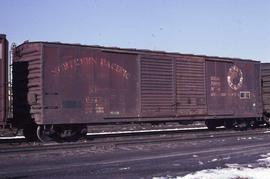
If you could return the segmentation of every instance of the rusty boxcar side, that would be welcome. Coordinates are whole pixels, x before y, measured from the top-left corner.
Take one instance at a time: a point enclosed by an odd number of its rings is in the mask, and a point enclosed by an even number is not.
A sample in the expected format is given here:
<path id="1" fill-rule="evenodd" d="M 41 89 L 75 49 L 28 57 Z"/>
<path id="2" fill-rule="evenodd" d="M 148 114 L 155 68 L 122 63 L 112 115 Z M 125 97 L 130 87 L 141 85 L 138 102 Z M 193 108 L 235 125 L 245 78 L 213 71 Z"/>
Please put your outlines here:
<path id="1" fill-rule="evenodd" d="M 0 34 L 0 125 L 4 125 L 6 121 L 7 117 L 8 107 L 8 42 L 6 38 L 6 35 L 2 34 Z"/>
<path id="2" fill-rule="evenodd" d="M 94 122 L 102 122 L 102 119 L 137 117 L 137 100 L 137 55 L 126 53 L 119 54 L 104 51 L 98 48 L 56 44 L 50 43 L 27 43 L 18 47 L 14 55 L 14 75 L 13 79 L 14 113 L 14 120 L 17 125 L 24 124 L 26 119 L 33 118 L 37 124 L 89 123 Z M 25 81 L 19 85 L 18 81 Z"/>
<path id="3" fill-rule="evenodd" d="M 207 70 L 206 79 L 207 83 L 208 115 L 215 116 L 232 116 L 236 118 L 245 118 L 260 117 L 262 113 L 261 93 L 260 70 L 260 63 L 255 61 L 231 60 L 225 59 L 221 60 L 212 58 L 211 59 L 207 58 L 206 61 L 206 72 Z"/>
<path id="4" fill-rule="evenodd" d="M 31 118 L 38 124 L 62 124 L 123 122 L 195 120 L 235 118 L 256 118 L 261 116 L 262 112 L 260 84 L 260 68 L 260 62 L 249 60 L 189 55 L 142 50 L 113 48 L 42 42 L 32 42 L 23 44 L 17 47 L 14 57 L 14 116 L 16 123 L 24 123 L 23 118 Z M 18 81 L 22 82 L 19 86 Z"/>
<path id="5" fill-rule="evenodd" d="M 261 97 L 260 68 L 260 62 L 247 60 L 189 55 L 173 55 L 169 56 L 164 54 L 159 57 L 153 57 L 141 58 L 141 74 L 140 78 L 141 82 L 141 100 L 142 111 L 141 115 L 145 117 L 161 117 L 167 112 L 167 117 L 173 117 L 177 119 L 191 120 L 200 119 L 253 118 L 260 117 L 262 113 Z"/>

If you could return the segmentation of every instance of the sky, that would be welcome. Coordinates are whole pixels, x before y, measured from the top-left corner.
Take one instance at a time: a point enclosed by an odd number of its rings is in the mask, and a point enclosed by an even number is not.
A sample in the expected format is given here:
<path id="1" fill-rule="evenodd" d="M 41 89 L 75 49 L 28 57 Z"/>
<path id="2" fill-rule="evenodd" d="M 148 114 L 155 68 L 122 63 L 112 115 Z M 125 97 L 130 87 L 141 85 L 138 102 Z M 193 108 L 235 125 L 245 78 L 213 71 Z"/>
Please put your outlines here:
<path id="1" fill-rule="evenodd" d="M 112 47 L 132 48 L 156 50 L 189 54 L 229 57 L 234 57 L 258 60 L 265 62 L 270 62 L 270 0 L 152 0 L 0 0 L 0 33 L 6 34 L 10 43 L 14 42 L 18 45 L 26 40 L 33 41 L 49 41 L 69 43 L 77 43 L 91 45 L 99 45 Z"/>

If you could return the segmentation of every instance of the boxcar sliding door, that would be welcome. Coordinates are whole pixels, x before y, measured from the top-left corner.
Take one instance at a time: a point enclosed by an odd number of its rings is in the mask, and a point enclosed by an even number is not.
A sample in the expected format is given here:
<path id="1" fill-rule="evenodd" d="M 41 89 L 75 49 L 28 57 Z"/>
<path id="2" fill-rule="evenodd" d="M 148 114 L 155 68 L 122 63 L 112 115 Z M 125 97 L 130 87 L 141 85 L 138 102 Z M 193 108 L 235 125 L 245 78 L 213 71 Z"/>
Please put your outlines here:
<path id="1" fill-rule="evenodd" d="M 140 72 L 141 76 L 140 89 L 141 93 L 140 96 L 141 112 L 142 116 L 147 117 L 156 117 L 167 116 L 165 117 L 171 116 L 171 117 L 175 116 L 175 105 L 174 107 L 175 101 L 174 81 L 173 66 L 173 60 L 169 58 L 150 56 L 152 57 L 142 57 L 140 63 Z"/>
<path id="2" fill-rule="evenodd" d="M 205 62 L 203 58 L 199 57 L 180 57 L 175 60 L 175 67 L 176 89 L 176 113 L 178 117 L 183 116 L 198 116 L 207 114 L 206 98 L 205 81 Z"/>

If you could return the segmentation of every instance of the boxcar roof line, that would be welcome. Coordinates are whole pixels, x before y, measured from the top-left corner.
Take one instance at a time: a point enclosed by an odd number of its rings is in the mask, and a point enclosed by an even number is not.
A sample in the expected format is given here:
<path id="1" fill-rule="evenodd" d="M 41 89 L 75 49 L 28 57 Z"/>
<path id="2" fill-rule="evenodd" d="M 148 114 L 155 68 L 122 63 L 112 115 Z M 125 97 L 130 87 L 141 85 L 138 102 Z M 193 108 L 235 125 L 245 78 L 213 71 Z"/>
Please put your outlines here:
<path id="1" fill-rule="evenodd" d="M 258 62 L 258 60 L 246 59 L 239 58 L 233 57 L 228 57 L 212 56 L 202 55 L 190 54 L 186 54 L 175 52 L 170 52 L 154 50 L 145 49 L 127 48 L 112 47 L 108 47 L 96 45 L 88 45 L 73 43 L 52 42 L 42 41 L 35 41 L 31 42 L 29 41 L 25 41 L 25 42 L 18 46 L 19 47 L 25 45 L 25 44 L 38 43 L 46 44 L 51 45 L 65 45 L 77 47 L 86 47 L 104 50 L 105 51 L 119 53 L 129 53 L 134 54 L 143 53 L 155 55 L 163 55 L 165 54 L 169 56 L 191 56 L 195 57 L 212 58 L 223 60 L 240 60 L 249 61 Z"/>

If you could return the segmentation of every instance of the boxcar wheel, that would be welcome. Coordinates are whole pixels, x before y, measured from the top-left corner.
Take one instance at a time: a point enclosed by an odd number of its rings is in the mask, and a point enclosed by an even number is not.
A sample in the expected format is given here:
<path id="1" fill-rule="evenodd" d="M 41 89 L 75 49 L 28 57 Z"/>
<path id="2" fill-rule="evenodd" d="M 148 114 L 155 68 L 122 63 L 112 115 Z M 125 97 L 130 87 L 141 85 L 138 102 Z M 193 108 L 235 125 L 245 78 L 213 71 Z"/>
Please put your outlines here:
<path id="1" fill-rule="evenodd" d="M 48 129 L 47 129 L 45 125 L 39 125 L 37 128 L 36 133 L 37 137 L 40 141 L 45 143 L 47 142 L 54 141 L 55 139 L 54 132 L 52 128 Z"/>
<path id="2" fill-rule="evenodd" d="M 270 126 L 270 117 L 269 117 L 265 115 L 263 115 L 263 118 L 264 122 L 268 125 L 266 126 Z"/>
<path id="3" fill-rule="evenodd" d="M 57 141 L 62 142 L 72 142 L 77 141 L 79 140 L 87 135 L 87 126 L 85 125 L 72 125 L 70 126 L 58 126 L 58 127 L 54 129 L 56 134 Z"/>

